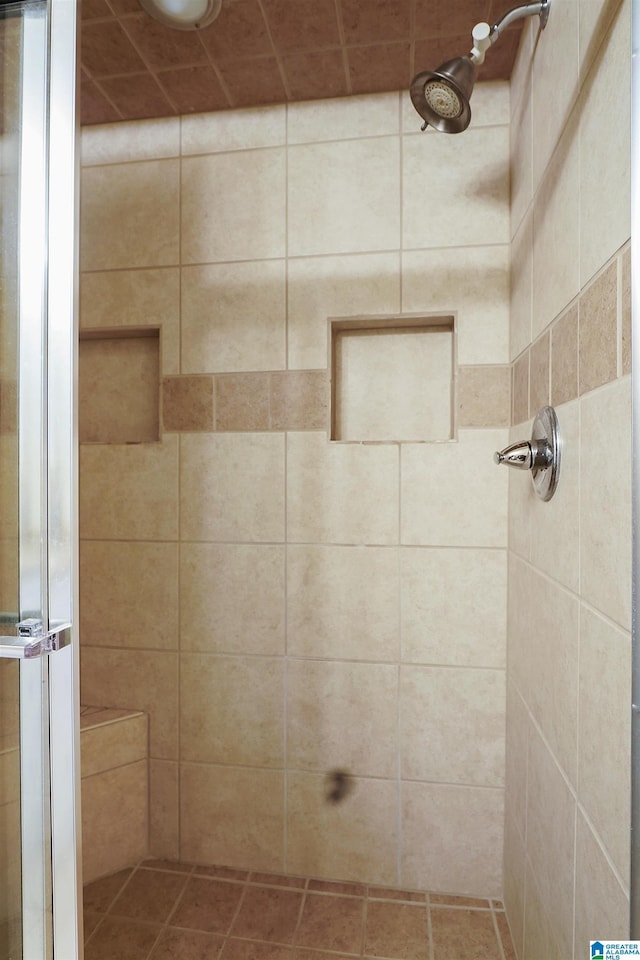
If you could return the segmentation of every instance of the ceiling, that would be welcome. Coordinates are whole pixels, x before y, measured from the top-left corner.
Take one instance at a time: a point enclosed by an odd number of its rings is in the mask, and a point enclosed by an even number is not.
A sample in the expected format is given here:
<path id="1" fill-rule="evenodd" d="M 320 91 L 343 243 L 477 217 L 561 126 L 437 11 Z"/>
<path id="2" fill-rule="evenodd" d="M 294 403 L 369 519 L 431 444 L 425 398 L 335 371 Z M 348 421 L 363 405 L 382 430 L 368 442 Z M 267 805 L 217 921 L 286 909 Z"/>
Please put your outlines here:
<path id="1" fill-rule="evenodd" d="M 514 4 L 508 0 L 224 0 L 220 16 L 202 31 L 179 31 L 164 26 L 143 12 L 137 0 L 82 0 L 81 66 L 81 122 L 86 125 L 277 103 L 407 89 L 414 74 L 469 51 L 472 26 L 479 21 L 494 22 Z M 523 21 L 507 29 L 479 72 L 479 80 L 510 79 Z"/>

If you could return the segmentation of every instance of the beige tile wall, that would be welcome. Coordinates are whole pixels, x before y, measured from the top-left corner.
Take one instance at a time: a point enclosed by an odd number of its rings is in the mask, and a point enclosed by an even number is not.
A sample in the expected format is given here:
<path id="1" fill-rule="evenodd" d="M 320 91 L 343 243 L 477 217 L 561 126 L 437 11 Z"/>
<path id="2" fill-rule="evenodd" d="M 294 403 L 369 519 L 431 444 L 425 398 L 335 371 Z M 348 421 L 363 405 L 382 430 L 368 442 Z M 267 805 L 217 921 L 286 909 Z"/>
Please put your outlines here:
<path id="1" fill-rule="evenodd" d="M 502 83 L 479 85 L 469 147 L 423 133 L 406 95 L 394 94 L 143 123 L 84 131 L 82 326 L 161 328 L 162 436 L 156 444 L 83 446 L 81 482 L 83 696 L 87 703 L 146 710 L 150 719 L 151 843 L 155 856 L 501 897 L 505 690 L 507 475 L 492 463 L 492 451 L 507 442 L 510 409 L 508 147 L 509 89 Z M 455 316 L 455 440 L 442 443 L 328 443 L 327 319 L 422 314 Z M 353 788 L 341 804 L 327 802 L 327 772 L 338 768 L 351 772 Z M 367 369 L 364 395 L 382 387 Z M 375 401 L 394 404 L 393 392 Z"/>
<path id="2" fill-rule="evenodd" d="M 631 541 L 630 468 L 629 255 L 630 5 L 629 1 L 554 0 L 547 29 L 538 38 L 533 21 L 527 28 L 512 82 L 512 257 L 511 332 L 513 440 L 527 436 L 536 409 L 551 401 L 556 408 L 564 443 L 560 485 L 549 504 L 536 499 L 526 476 L 510 476 L 509 513 L 509 588 L 505 856 L 505 903 L 519 960 L 538 960 L 541 942 L 554 960 L 585 957 L 591 938 L 628 938 L 629 840 Z M 615 117 L 606 91 L 617 90 Z"/>

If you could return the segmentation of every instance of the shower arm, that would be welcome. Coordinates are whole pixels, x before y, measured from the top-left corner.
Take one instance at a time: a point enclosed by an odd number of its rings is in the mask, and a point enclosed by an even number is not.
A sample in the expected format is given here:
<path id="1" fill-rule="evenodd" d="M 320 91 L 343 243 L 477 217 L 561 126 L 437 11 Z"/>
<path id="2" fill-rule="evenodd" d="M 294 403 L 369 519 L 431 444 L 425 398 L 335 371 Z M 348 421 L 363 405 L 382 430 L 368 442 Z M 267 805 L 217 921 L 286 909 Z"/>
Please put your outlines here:
<path id="1" fill-rule="evenodd" d="M 546 26 L 549 14 L 550 0 L 544 0 L 544 2 L 530 3 L 513 8 L 503 15 L 492 28 L 486 22 L 479 23 L 473 28 L 472 35 L 474 45 L 469 56 L 473 63 L 479 65 L 483 63 L 487 49 L 497 42 L 503 31 L 514 22 L 525 17 L 539 15 L 542 29 Z"/>

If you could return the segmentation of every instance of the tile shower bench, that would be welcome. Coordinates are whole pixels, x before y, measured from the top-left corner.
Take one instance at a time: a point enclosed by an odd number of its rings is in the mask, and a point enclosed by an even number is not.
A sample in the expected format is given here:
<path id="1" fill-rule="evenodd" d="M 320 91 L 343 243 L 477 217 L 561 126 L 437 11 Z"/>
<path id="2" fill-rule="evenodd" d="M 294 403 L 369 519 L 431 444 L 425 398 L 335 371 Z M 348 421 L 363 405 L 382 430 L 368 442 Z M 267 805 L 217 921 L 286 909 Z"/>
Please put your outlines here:
<path id="1" fill-rule="evenodd" d="M 148 716 L 136 710 L 81 706 L 81 734 L 83 882 L 87 883 L 97 878 L 135 864 L 148 855 L 149 810 L 148 799 Z"/>

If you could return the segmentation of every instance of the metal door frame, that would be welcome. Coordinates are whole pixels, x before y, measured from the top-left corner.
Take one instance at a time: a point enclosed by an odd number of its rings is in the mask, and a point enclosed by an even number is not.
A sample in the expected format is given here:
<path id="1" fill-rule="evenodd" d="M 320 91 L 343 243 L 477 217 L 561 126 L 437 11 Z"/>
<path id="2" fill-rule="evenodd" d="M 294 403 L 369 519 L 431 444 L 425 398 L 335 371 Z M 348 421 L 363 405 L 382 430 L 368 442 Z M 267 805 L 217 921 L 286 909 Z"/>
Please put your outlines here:
<path id="1" fill-rule="evenodd" d="M 46 0 L 46 4 L 21 0 L 22 49 L 18 248 L 18 350 L 19 611 L 13 635 L 0 637 L 0 656 L 20 659 L 20 727 L 22 906 L 22 948 L 24 960 L 80 960 L 82 952 L 80 813 L 78 636 L 72 611 L 77 610 L 78 529 L 77 436 L 76 390 L 77 376 L 78 179 L 76 99 L 77 83 L 77 0 Z M 1 4 L 14 10 L 18 3 Z"/>

